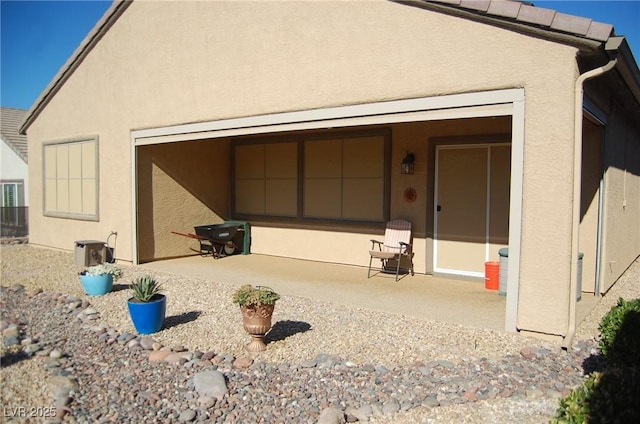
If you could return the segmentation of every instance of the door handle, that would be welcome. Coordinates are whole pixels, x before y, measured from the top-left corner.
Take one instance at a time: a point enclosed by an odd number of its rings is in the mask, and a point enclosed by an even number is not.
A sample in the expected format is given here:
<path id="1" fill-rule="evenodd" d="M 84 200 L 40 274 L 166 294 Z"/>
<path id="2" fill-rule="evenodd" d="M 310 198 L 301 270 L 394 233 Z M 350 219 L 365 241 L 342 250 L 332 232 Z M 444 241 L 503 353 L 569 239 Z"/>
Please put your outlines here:
<path id="1" fill-rule="evenodd" d="M 441 210 L 441 205 L 437 205 L 437 212 L 440 212 Z"/>

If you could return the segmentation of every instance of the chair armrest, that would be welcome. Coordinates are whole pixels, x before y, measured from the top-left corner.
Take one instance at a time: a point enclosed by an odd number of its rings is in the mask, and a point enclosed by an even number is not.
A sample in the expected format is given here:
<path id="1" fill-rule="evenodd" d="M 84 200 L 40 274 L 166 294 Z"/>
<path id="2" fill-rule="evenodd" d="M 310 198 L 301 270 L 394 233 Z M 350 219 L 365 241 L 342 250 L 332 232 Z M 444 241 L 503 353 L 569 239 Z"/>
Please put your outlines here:
<path id="1" fill-rule="evenodd" d="M 383 243 L 377 240 L 372 239 L 370 240 L 372 244 L 371 250 L 374 250 L 374 248 L 377 244 L 379 250 L 382 250 L 381 247 Z"/>
<path id="2" fill-rule="evenodd" d="M 399 242 L 399 243 L 401 246 L 401 251 L 403 246 L 404 249 L 404 253 L 410 253 L 411 251 L 412 244 L 403 242 Z"/>

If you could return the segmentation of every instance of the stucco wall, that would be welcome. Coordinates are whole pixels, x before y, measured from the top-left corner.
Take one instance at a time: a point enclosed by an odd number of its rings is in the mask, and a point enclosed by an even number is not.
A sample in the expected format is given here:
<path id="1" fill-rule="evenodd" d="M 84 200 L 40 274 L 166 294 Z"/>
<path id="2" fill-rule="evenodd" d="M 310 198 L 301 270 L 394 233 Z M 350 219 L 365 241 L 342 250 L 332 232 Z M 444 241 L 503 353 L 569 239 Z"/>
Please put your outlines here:
<path id="1" fill-rule="evenodd" d="M 605 198 L 604 237 L 602 259 L 602 293 L 606 292 L 628 267 L 640 254 L 640 159 L 640 128 L 637 122 L 633 122 L 631 116 L 615 106 L 607 123 L 605 137 Z"/>
<path id="2" fill-rule="evenodd" d="M 602 244 L 600 277 L 601 281 L 600 292 L 605 294 L 622 274 L 640 255 L 640 159 L 640 128 L 637 109 L 627 103 L 630 96 L 628 92 L 626 96 L 621 95 L 619 86 L 612 82 L 615 69 L 601 77 L 588 80 L 585 85 L 585 95 L 604 117 L 604 122 L 602 149 L 602 159 L 604 183 L 604 204 L 602 214 Z M 583 239 L 581 234 L 580 245 L 582 250 Z"/>
<path id="3" fill-rule="evenodd" d="M 599 212 L 600 182 L 603 177 L 603 167 L 602 156 L 604 132 L 603 128 L 585 117 L 583 121 L 582 168 L 580 221 L 579 252 L 583 254 L 582 265 L 582 292 L 596 293 L 596 278 Z"/>
<path id="4" fill-rule="evenodd" d="M 522 246 L 519 328 L 556 333 L 563 331 L 568 297 L 571 176 L 567 169 L 570 162 L 573 127 L 573 82 L 576 78 L 575 49 L 494 27 L 386 1 L 370 2 L 134 2 L 97 45 L 28 130 L 30 152 L 40 152 L 42 142 L 80 135 L 100 134 L 100 221 L 96 223 L 42 217 L 42 190 L 38 183 L 32 194 L 32 243 L 71 249 L 75 239 L 104 239 L 111 229 L 119 231 L 118 258 L 132 260 L 132 223 L 130 130 L 191 122 L 400 99 L 518 87 L 525 88 L 525 153 Z M 42 159 L 35 153 L 29 167 L 32 181 L 41 181 Z M 404 206 L 393 203 L 391 209 L 402 215 Z"/>
<path id="5" fill-rule="evenodd" d="M 194 233 L 194 226 L 221 223 L 229 213 L 229 191 L 228 186 L 229 164 L 229 143 L 221 140 L 203 140 L 186 143 L 173 143 L 138 147 L 138 224 L 139 260 L 144 261 L 188 254 L 192 248 L 199 249 L 198 241 L 171 233 L 174 231 L 185 234 Z"/>

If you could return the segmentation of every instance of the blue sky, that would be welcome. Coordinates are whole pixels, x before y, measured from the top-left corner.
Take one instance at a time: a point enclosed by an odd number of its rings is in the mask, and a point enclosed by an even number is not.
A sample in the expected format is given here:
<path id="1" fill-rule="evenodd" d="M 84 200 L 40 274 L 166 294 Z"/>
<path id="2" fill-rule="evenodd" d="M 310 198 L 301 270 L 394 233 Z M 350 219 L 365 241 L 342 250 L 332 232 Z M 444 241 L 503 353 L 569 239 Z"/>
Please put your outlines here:
<path id="1" fill-rule="evenodd" d="M 0 106 L 29 109 L 37 98 L 109 7 L 112 1 L 89 0 L 63 1 L 0 0 L 0 83 Z M 588 17 L 597 21 L 613 24 L 617 34 L 626 36 L 635 56 L 636 61 L 640 61 L 640 0 L 612 1 L 534 1 L 536 6 L 554 9 L 565 13 Z"/>

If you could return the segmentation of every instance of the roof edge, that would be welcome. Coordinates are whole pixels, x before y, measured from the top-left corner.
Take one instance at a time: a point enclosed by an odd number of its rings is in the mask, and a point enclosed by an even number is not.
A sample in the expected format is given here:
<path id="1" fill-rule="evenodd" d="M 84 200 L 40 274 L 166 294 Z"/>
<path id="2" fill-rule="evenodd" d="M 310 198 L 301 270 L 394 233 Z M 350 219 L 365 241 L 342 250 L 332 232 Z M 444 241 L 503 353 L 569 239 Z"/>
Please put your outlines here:
<path id="1" fill-rule="evenodd" d="M 618 71 L 639 105 L 640 105 L 640 70 L 627 41 L 626 37 L 620 36 L 615 37 L 610 37 L 605 46 L 605 50 L 611 55 L 615 55 L 618 59 L 618 63 L 616 67 Z"/>
<path id="2" fill-rule="evenodd" d="M 509 15 L 508 13 L 499 14 L 489 11 L 490 0 L 480 1 L 446 0 L 390 0 L 401 4 L 442 13 L 496 26 L 498 27 L 554 42 L 571 45 L 583 51 L 592 52 L 601 49 L 604 40 L 592 38 L 543 25 L 530 20 L 517 19 L 518 13 Z M 519 7 L 524 6 L 530 9 L 558 13 L 549 9 L 544 9 L 528 5 L 524 3 L 513 1 L 503 2 L 503 4 L 514 4 Z M 609 32 L 613 33 L 613 26 L 601 24 L 611 28 Z"/>
<path id="3" fill-rule="evenodd" d="M 599 56 L 614 56 L 618 58 L 617 70 L 639 106 L 640 104 L 640 70 L 625 37 L 616 35 L 613 26 L 581 17 L 572 23 L 556 23 L 558 17 L 565 19 L 570 16 L 553 10 L 535 7 L 530 2 L 485 0 L 391 0 L 399 3 L 469 19 L 478 22 L 492 25 L 550 41 L 574 46 L 582 52 Z M 525 16 L 520 17 L 524 9 Z M 537 10 L 538 16 L 534 15 Z"/>
<path id="4" fill-rule="evenodd" d="M 26 135 L 26 131 L 39 115 L 44 108 L 91 51 L 94 47 L 129 6 L 135 0 L 114 0 L 112 4 L 74 52 L 61 68 L 51 81 L 41 93 L 27 113 L 19 129 L 19 134 Z"/>
<path id="5" fill-rule="evenodd" d="M 0 139 L 20 158 L 26 163 L 28 163 L 28 159 L 11 141 L 4 137 L 4 136 L 0 135 Z"/>

